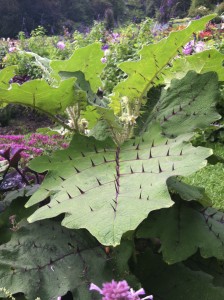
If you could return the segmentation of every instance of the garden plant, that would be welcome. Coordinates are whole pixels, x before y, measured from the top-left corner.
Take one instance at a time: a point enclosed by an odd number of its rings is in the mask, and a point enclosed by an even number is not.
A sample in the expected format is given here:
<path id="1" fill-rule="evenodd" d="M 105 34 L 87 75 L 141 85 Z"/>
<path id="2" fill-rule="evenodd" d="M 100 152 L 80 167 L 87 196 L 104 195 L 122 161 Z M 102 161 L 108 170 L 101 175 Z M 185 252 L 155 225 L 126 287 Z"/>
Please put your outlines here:
<path id="1" fill-rule="evenodd" d="M 122 43 L 122 34 L 114 36 L 113 46 L 105 47 L 109 41 L 92 43 L 76 49 L 68 59 L 44 58 L 34 53 L 29 53 L 32 62 L 42 74 L 21 83 L 10 81 L 18 70 L 18 66 L 8 65 L 0 73 L 0 103 L 2 107 L 14 104 L 20 104 L 34 108 L 44 113 L 58 123 L 60 132 L 64 128 L 71 140 L 68 147 L 67 140 L 59 139 L 60 149 L 51 148 L 35 158 L 29 153 L 29 163 L 24 161 L 26 151 L 33 151 L 29 144 L 5 146 L 0 153 L 1 187 L 15 175 L 21 183 L 13 190 L 4 190 L 0 200 L 0 292 L 1 298 L 29 299 L 75 299 L 134 300 L 143 299 L 166 300 L 209 299 L 220 300 L 224 298 L 223 271 L 224 251 L 224 219 L 223 208 L 207 196 L 204 189 L 184 179 L 205 167 L 209 159 L 219 160 L 209 147 L 200 146 L 199 139 L 222 118 L 222 113 L 224 72 L 223 68 L 224 54 L 213 47 L 197 51 L 196 35 L 204 30 L 207 23 L 216 16 L 210 15 L 193 21 L 184 29 L 171 32 L 168 36 L 153 43 L 153 33 L 149 37 L 149 42 L 143 43 L 141 31 L 148 31 L 149 20 L 143 24 L 131 52 L 124 53 L 126 40 Z M 113 56 L 117 53 L 113 49 L 122 51 L 119 64 Z M 61 117 L 67 112 L 69 123 Z M 192 45 L 191 53 L 185 52 Z M 112 53 L 104 54 L 109 48 Z M 108 75 L 111 80 L 105 83 Z M 56 132 L 52 133 L 54 139 Z"/>

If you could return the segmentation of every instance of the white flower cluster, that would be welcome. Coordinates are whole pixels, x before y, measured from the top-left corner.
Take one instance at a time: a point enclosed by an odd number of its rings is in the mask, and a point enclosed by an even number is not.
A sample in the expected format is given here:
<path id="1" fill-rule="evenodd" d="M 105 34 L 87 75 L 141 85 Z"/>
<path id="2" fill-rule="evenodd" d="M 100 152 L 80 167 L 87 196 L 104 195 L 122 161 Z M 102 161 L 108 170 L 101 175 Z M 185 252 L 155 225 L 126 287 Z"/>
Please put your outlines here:
<path id="1" fill-rule="evenodd" d="M 0 292 L 3 292 L 7 298 L 12 300 L 16 300 L 12 295 L 10 291 L 5 288 L 0 288 Z"/>

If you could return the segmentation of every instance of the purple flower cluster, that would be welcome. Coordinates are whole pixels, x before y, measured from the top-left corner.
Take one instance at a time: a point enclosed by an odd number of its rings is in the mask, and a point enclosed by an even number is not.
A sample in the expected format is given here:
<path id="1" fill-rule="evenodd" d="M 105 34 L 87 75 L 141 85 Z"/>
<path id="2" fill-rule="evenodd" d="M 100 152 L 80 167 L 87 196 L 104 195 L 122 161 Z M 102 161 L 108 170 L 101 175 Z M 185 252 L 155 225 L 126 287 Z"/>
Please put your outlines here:
<path id="1" fill-rule="evenodd" d="M 184 46 L 183 50 L 183 54 L 186 55 L 190 55 L 194 53 L 198 53 L 203 51 L 205 48 L 205 43 L 201 41 L 197 42 L 196 42 L 193 40 L 192 40 Z"/>
<path id="2" fill-rule="evenodd" d="M 59 41 L 57 44 L 57 48 L 61 50 L 64 50 L 66 47 L 65 43 L 63 41 Z"/>
<path id="3" fill-rule="evenodd" d="M 92 283 L 91 282 L 90 289 L 91 291 L 94 290 L 98 292 L 102 295 L 102 300 L 144 300 L 148 299 L 153 300 L 153 296 L 152 295 L 142 298 L 138 297 L 141 295 L 145 295 L 145 292 L 143 288 L 142 288 L 137 291 L 133 291 L 135 290 L 131 289 L 126 280 L 121 281 L 117 282 L 113 280 L 111 281 L 113 282 L 108 282 L 103 284 L 102 289 L 101 289 L 96 285 Z"/>
<path id="4" fill-rule="evenodd" d="M 111 36 L 112 40 L 111 38 L 112 43 L 119 43 L 120 41 L 120 34 L 118 33 L 112 33 Z"/>
<path id="5" fill-rule="evenodd" d="M 104 52 L 105 50 L 109 49 L 109 45 L 108 44 L 104 44 L 101 48 Z"/>
<path id="6" fill-rule="evenodd" d="M 38 156 L 45 152 L 66 148 L 68 147 L 68 143 L 65 141 L 63 136 L 58 135 L 54 135 L 50 136 L 37 133 L 34 133 L 29 136 L 21 135 L 0 135 L 0 150 L 5 150 L 9 148 L 14 149 L 21 149 L 25 150 L 21 153 L 21 157 L 26 161 L 33 157 Z M 1 161 L 4 158 L 0 158 Z"/>

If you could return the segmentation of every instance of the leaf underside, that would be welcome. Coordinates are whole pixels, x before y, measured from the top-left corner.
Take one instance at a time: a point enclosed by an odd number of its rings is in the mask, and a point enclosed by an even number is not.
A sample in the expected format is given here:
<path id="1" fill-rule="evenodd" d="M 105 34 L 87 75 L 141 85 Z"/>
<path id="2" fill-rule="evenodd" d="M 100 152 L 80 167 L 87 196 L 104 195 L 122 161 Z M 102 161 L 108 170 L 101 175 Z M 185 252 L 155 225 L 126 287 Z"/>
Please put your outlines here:
<path id="1" fill-rule="evenodd" d="M 148 219 L 143 222 L 137 232 L 137 238 L 151 238 L 155 237 L 160 239 L 161 243 L 161 250 L 164 259 L 167 263 L 172 264 L 185 260 L 192 255 L 196 253 L 199 248 L 201 256 L 205 258 L 212 257 L 222 260 L 224 259 L 224 214 L 212 208 L 204 208 L 198 205 L 190 206 L 181 201 L 173 206 L 172 208 L 160 210 L 152 213 Z"/>
<path id="2" fill-rule="evenodd" d="M 161 134 L 161 127 L 155 123 L 151 128 L 140 137 L 122 144 L 121 148 L 114 146 L 112 142 L 101 142 L 82 136 L 75 136 L 68 150 L 56 152 L 52 158 L 46 156 L 40 157 L 33 161 L 30 167 L 41 173 L 49 168 L 49 172 L 39 190 L 32 196 L 27 205 L 29 206 L 39 202 L 51 195 L 50 203 L 41 207 L 29 218 L 30 222 L 53 217 L 65 212 L 65 218 L 61 224 L 69 228 L 87 228 L 103 245 L 118 245 L 124 232 L 135 229 L 147 216 L 150 211 L 171 206 L 173 203 L 169 195 L 166 182 L 169 177 L 179 175 L 189 175 L 205 165 L 204 159 L 211 154 L 211 150 L 204 148 L 195 148 L 186 142 L 192 135 L 182 135 L 175 139 L 168 139 Z"/>
<path id="3" fill-rule="evenodd" d="M 39 296 L 42 299 L 54 299 L 65 294 L 70 290 L 76 295 L 76 299 L 96 300 L 98 297 L 89 292 L 89 286 L 91 282 L 101 285 L 104 280 L 112 277 L 112 269 L 108 265 L 106 255 L 104 251 L 99 245 L 96 240 L 85 231 L 72 231 L 62 227 L 54 221 L 46 221 L 33 224 L 22 223 L 18 231 L 13 233 L 11 241 L 1 246 L 0 247 L 0 286 L 8 288 L 12 294 L 20 292 L 24 293 L 27 299 L 34 299 Z"/>
<path id="4" fill-rule="evenodd" d="M 37 79 L 30 81 L 26 82 L 21 85 L 16 84 L 18 83 L 13 83 L 10 89 L 5 89 L 0 87 L 0 103 L 7 104 L 13 103 L 25 105 L 33 107 L 45 112 L 52 114 L 56 114 L 64 111 L 66 107 L 73 104 L 74 86 L 75 78 L 71 78 L 61 82 L 58 87 L 53 87 L 48 84 L 45 80 L 41 79 Z"/>
<path id="5" fill-rule="evenodd" d="M 212 71 L 217 73 L 219 81 L 224 81 L 224 68 L 223 63 L 224 59 L 224 55 L 215 49 L 211 49 L 192 55 L 183 57 L 179 59 L 174 60 L 173 63 L 172 68 L 167 68 L 164 72 L 165 74 L 163 75 L 165 84 L 169 85 L 172 79 L 175 78 L 180 79 L 184 77 L 188 71 L 193 70 L 198 73 L 201 74 Z"/>
<path id="6" fill-rule="evenodd" d="M 126 142 L 118 148 L 110 139 L 101 142 L 89 137 L 76 135 L 67 150 L 57 152 L 51 157 L 43 156 L 32 161 L 30 167 L 39 172 L 49 171 L 41 187 L 30 199 L 27 206 L 38 203 L 50 196 L 50 203 L 41 207 L 29 218 L 30 222 L 53 217 L 65 213 L 62 225 L 69 228 L 85 228 L 104 245 L 118 245 L 123 234 L 128 231 L 133 230 L 146 218 L 151 211 L 172 206 L 173 202 L 170 197 L 166 183 L 168 178 L 179 175 L 184 176 L 189 175 L 206 165 L 205 159 L 212 154 L 211 150 L 199 147 L 194 148 L 188 142 L 194 134 L 188 133 L 172 138 L 168 138 L 163 134 L 164 129 L 169 135 L 173 128 L 178 128 L 178 133 L 182 133 L 186 128 L 186 124 L 192 123 L 188 132 L 199 126 L 203 127 L 208 122 L 214 121 L 220 117 L 214 109 L 217 93 L 217 76 L 213 73 L 199 75 L 194 72 L 190 72 L 182 80 L 173 82 L 168 90 L 162 96 L 158 104 L 154 117 L 157 123 L 151 118 L 146 129 L 142 135 Z M 190 102 L 189 97 L 183 98 L 191 89 L 191 77 L 195 84 L 202 85 L 207 91 L 208 77 L 211 78 L 209 97 L 203 92 L 198 94 L 196 104 L 188 105 L 192 110 L 188 109 L 189 115 L 185 116 L 186 102 Z M 174 114 L 170 120 L 165 122 L 168 126 L 163 124 L 164 106 L 170 111 L 173 103 L 173 110 L 180 106 L 181 98 L 184 106 L 179 114 Z M 205 118 L 203 114 L 194 119 L 195 105 L 197 108 L 203 105 L 211 112 L 212 118 Z M 180 117 L 185 119 L 184 125 L 180 122 Z M 187 85 L 188 89 L 181 89 L 182 85 Z"/>
<path id="7" fill-rule="evenodd" d="M 85 80 L 89 82 L 90 85 L 93 92 L 96 93 L 98 89 L 102 84 L 99 77 L 101 73 L 105 67 L 105 65 L 101 63 L 100 59 L 103 57 L 103 52 L 99 43 L 95 43 L 76 50 L 72 56 L 67 60 L 58 60 L 52 61 L 50 65 L 55 73 L 59 73 L 62 72 L 62 78 L 66 71 L 68 77 L 69 73 L 73 73 L 79 71 L 85 74 Z"/>
<path id="8" fill-rule="evenodd" d="M 209 72 L 204 74 L 198 74 L 193 71 L 189 71 L 183 79 L 179 80 L 173 79 L 170 86 L 167 90 L 163 90 L 162 94 L 154 110 L 150 119 L 154 119 L 161 124 L 162 127 L 165 134 L 172 136 L 176 136 L 183 133 L 192 132 L 197 128 L 203 129 L 213 122 L 217 120 L 221 117 L 216 111 L 216 104 L 220 97 L 217 74 L 213 72 Z"/>
<path id="9" fill-rule="evenodd" d="M 144 253 L 139 255 L 138 255 L 135 273 L 142 283 L 144 288 L 151 294 L 153 294 L 155 300 L 172 300 L 176 299 L 181 300 L 196 300 L 200 299 L 207 300 L 222 300 L 224 297 L 223 279 L 221 284 L 217 284 L 214 277 L 205 272 L 192 270 L 181 263 L 176 264 L 169 266 L 163 261 L 160 255 L 151 253 L 151 250 Z"/>
<path id="10" fill-rule="evenodd" d="M 155 44 L 151 44 L 143 47 L 143 49 L 139 52 L 141 59 L 135 62 L 131 61 L 122 63 L 118 66 L 128 75 L 128 78 L 120 83 L 114 88 L 113 93 L 111 106 L 117 115 L 121 112 L 120 98 L 124 96 L 128 97 L 130 102 L 141 101 L 145 97 L 148 90 L 154 85 L 161 81 L 163 71 L 167 68 L 168 65 L 177 54 L 182 51 L 182 47 L 192 38 L 193 33 L 204 29 L 205 25 L 216 15 L 211 15 L 202 18 L 196 21 L 192 21 L 186 29 L 174 32 L 173 32 L 166 38 Z"/>

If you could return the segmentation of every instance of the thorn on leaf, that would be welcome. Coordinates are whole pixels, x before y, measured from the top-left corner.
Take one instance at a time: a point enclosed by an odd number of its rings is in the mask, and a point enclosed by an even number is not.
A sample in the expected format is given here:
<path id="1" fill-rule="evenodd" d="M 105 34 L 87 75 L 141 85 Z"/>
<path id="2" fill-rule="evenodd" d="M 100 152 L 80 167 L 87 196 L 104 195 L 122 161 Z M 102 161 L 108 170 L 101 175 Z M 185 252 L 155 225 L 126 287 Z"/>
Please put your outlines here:
<path id="1" fill-rule="evenodd" d="M 159 173 L 162 173 L 163 171 L 161 167 L 160 162 L 158 160 Z"/>
<path id="2" fill-rule="evenodd" d="M 72 196 L 67 192 L 66 192 L 70 200 L 71 198 L 72 200 Z"/>
<path id="3" fill-rule="evenodd" d="M 95 167 L 96 166 L 92 159 L 91 160 L 92 167 Z"/>
<path id="4" fill-rule="evenodd" d="M 98 151 L 95 145 L 94 146 L 94 150 L 97 154 L 98 152 Z"/>
<path id="5" fill-rule="evenodd" d="M 99 186 L 103 186 L 102 185 L 98 178 L 96 178 L 99 185 Z"/>
<path id="6" fill-rule="evenodd" d="M 80 172 L 74 165 L 74 169 L 75 169 L 77 173 L 81 173 Z"/>
<path id="7" fill-rule="evenodd" d="M 83 194 L 86 193 L 82 190 L 77 186 L 76 186 L 82 195 Z"/>

